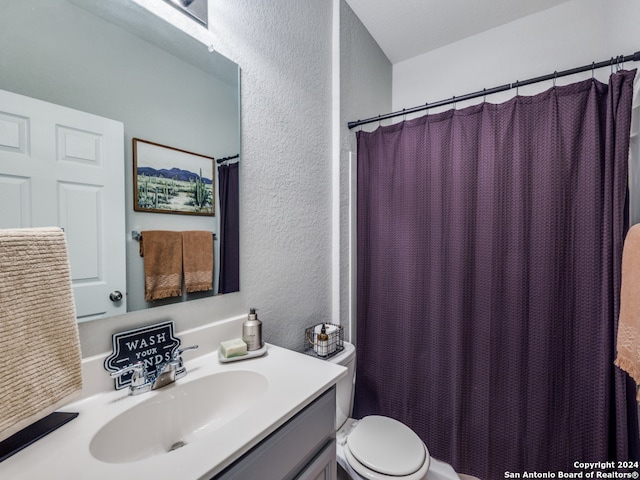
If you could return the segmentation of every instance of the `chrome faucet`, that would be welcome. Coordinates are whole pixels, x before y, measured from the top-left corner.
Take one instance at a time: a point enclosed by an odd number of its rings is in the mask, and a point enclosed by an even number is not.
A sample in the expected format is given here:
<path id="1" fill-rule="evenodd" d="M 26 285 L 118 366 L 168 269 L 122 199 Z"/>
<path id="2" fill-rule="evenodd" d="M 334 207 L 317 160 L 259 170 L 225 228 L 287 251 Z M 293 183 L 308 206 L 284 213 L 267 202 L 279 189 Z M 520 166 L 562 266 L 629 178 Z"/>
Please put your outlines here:
<path id="1" fill-rule="evenodd" d="M 119 377 L 133 370 L 133 373 L 129 389 L 129 395 L 135 395 L 146 392 L 151 390 L 151 385 L 146 368 L 143 362 L 140 362 L 130 365 L 110 374 L 112 378 Z"/>
<path id="2" fill-rule="evenodd" d="M 183 349 L 176 350 L 173 354 L 171 360 L 161 365 L 157 368 L 156 375 L 152 385 L 152 390 L 155 389 L 160 388 L 185 376 L 187 372 L 183 364 L 182 353 L 189 350 L 194 350 L 198 348 L 198 345 L 194 345 Z"/>
<path id="3" fill-rule="evenodd" d="M 185 348 L 176 350 L 173 354 L 171 360 L 158 366 L 155 373 L 149 373 L 146 368 L 145 364 L 141 361 L 123 368 L 110 374 L 113 379 L 132 371 L 133 373 L 129 390 L 129 395 L 136 395 L 163 387 L 185 376 L 187 372 L 183 364 L 182 353 L 189 350 L 194 350 L 198 348 L 198 344 Z"/>

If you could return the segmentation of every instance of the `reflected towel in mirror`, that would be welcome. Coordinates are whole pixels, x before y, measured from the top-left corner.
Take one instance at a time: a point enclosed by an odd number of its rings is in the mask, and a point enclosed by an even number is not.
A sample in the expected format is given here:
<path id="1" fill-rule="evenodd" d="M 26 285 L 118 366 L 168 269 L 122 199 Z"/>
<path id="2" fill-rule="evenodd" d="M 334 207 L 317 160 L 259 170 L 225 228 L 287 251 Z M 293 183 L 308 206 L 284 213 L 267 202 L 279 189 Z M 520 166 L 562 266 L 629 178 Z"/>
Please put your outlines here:
<path id="1" fill-rule="evenodd" d="M 183 238 L 183 262 L 185 289 L 187 293 L 191 292 L 208 291 L 213 289 L 213 268 L 214 264 L 213 253 L 213 235 L 211 231 L 186 231 L 182 232 Z"/>
<path id="2" fill-rule="evenodd" d="M 145 293 L 145 300 L 150 301 L 182 295 L 182 233 L 173 231 L 154 230 L 150 231 L 142 231 L 139 247 L 140 256 L 144 257 Z"/>

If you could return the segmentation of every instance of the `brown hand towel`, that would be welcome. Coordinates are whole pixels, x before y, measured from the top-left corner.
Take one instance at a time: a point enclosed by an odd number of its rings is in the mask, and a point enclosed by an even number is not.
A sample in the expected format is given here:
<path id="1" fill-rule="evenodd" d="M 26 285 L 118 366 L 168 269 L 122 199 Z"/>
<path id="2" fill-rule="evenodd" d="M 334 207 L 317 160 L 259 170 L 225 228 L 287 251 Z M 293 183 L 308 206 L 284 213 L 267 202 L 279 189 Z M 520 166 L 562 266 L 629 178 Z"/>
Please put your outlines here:
<path id="1" fill-rule="evenodd" d="M 640 384 L 640 224 L 630 228 L 627 234 L 623 248 L 622 265 L 622 275 L 620 301 L 620 312 L 617 337 L 617 357 L 615 361 L 616 365 L 627 372 L 634 380 L 636 384 Z M 640 393 L 638 398 L 640 402 Z"/>
<path id="2" fill-rule="evenodd" d="M 2 361 L 2 374 L 0 378 L 0 441 L 5 439 L 78 397 L 82 390 L 81 354 L 66 242 L 63 232 L 58 228 L 0 229 L 0 349 Z"/>
<path id="3" fill-rule="evenodd" d="M 208 291 L 213 289 L 213 235 L 211 231 L 185 231 L 183 234 L 183 262 L 185 285 L 186 292 Z"/>
<path id="4" fill-rule="evenodd" d="M 145 300 L 150 301 L 182 295 L 182 233 L 172 231 L 142 231 L 140 241 L 140 256 L 144 257 L 145 289 Z"/>

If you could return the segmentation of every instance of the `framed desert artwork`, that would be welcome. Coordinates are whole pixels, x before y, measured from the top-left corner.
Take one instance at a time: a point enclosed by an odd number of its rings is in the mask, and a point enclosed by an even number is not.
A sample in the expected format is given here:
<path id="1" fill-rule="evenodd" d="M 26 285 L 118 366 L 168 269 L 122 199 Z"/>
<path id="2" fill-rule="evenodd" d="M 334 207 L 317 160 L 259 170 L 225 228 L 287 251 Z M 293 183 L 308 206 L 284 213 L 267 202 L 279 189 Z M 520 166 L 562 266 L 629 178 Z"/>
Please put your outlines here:
<path id="1" fill-rule="evenodd" d="M 134 211 L 143 212 L 214 216 L 214 159 L 215 158 L 135 138 L 133 144 Z"/>

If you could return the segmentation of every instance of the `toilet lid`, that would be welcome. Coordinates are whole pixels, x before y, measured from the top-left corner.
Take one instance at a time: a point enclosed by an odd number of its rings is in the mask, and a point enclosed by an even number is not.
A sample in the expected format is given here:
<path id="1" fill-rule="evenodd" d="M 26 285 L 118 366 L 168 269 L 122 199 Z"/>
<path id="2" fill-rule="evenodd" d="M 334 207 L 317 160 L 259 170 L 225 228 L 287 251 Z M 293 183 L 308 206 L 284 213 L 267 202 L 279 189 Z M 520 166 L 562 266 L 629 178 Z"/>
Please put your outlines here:
<path id="1" fill-rule="evenodd" d="M 347 438 L 347 444 L 351 453 L 361 464 L 374 471 L 391 476 L 400 476 L 413 474 L 424 465 L 426 457 L 425 446 L 415 432 L 405 425 L 391 418 L 380 416 L 367 416 L 362 419 Z"/>

